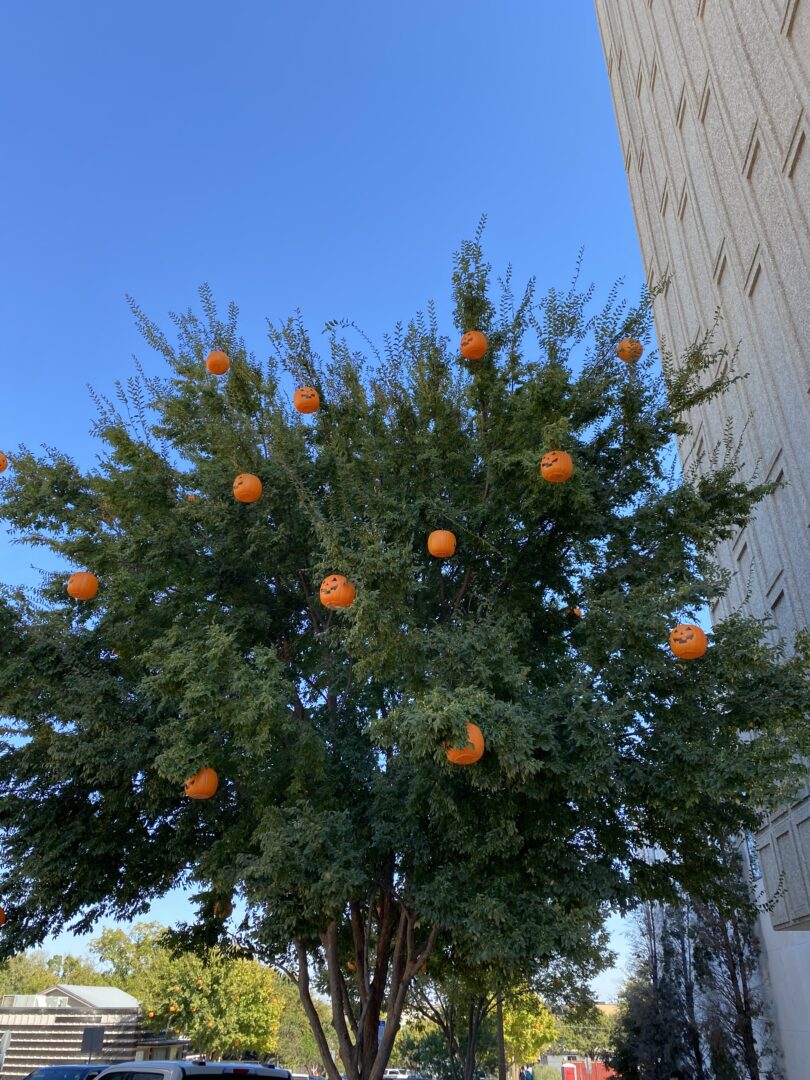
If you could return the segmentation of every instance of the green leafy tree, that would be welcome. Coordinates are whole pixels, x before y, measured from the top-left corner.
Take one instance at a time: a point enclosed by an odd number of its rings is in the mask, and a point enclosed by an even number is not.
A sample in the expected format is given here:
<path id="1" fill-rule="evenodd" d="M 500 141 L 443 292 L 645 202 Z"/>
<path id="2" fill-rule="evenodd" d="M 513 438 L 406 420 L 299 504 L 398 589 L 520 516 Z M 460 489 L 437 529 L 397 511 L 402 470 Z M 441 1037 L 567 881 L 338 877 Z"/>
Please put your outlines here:
<path id="1" fill-rule="evenodd" d="M 537 994 L 524 993 L 507 1002 L 504 1011 L 504 1039 L 507 1062 L 513 1070 L 522 1063 L 533 1063 L 553 1042 L 556 1032 L 556 1023 L 553 1016 L 545 1006 Z"/>
<path id="2" fill-rule="evenodd" d="M 562 1054 L 576 1052 L 594 1059 L 608 1060 L 615 1051 L 615 1034 L 617 1018 L 615 1012 L 606 1010 L 594 1004 L 585 1007 L 569 1010 L 556 1017 L 556 1032 L 550 1047 L 551 1052 Z"/>
<path id="3" fill-rule="evenodd" d="M 269 968 L 247 957 L 229 955 L 218 947 L 178 954 L 169 948 L 165 929 L 155 923 L 137 924 L 130 935 L 119 928 L 107 928 L 91 945 L 91 949 L 114 973 L 118 984 L 138 999 L 147 1022 L 156 1030 L 169 1030 L 188 1035 L 196 1049 L 212 1059 L 235 1053 L 252 1052 L 263 1056 L 277 1053 L 280 1024 L 284 1006 L 280 976 Z"/>
<path id="4" fill-rule="evenodd" d="M 111 985 L 112 981 L 91 962 L 86 959 L 69 954 L 50 956 L 41 950 L 17 954 L 0 964 L 0 996 L 7 994 L 29 995 L 39 993 L 58 983 L 66 983 L 82 985 Z"/>
<path id="5" fill-rule="evenodd" d="M 0 605 L 0 715 L 8 717 L 0 767 L 5 952 L 36 944 L 65 923 L 87 931 L 103 913 L 127 919 L 179 881 L 196 880 L 204 892 L 196 938 L 211 945 L 227 932 L 209 900 L 239 892 L 249 907 L 241 938 L 294 977 L 330 1079 L 340 1077 L 313 996 L 313 970 L 325 977 L 343 1068 L 350 1080 L 381 1080 L 413 982 L 442 933 L 468 962 L 530 968 L 576 948 L 581 926 L 613 907 L 698 886 L 707 895 L 718 872 L 720 839 L 757 825 L 761 810 L 793 792 L 810 749 L 807 639 L 787 659 L 765 644 L 761 624 L 737 616 L 716 627 L 710 652 L 700 662 L 677 663 L 665 646 L 670 627 L 720 594 L 725 582 L 710 562 L 715 545 L 743 525 L 768 486 L 745 484 L 730 457 L 683 479 L 671 476 L 672 440 L 686 434 L 699 406 L 728 385 L 716 355 L 699 346 L 667 373 L 667 392 L 647 361 L 627 367 L 613 355 L 619 337 L 650 335 L 650 300 L 628 311 L 611 294 L 605 307 L 589 315 L 590 289 L 513 297 L 509 276 L 493 300 L 479 236 L 462 246 L 453 271 L 455 328 L 484 330 L 490 346 L 483 360 L 462 362 L 432 310 L 392 334 L 368 362 L 365 338 L 350 324 L 329 323 L 323 359 L 298 316 L 270 329 L 271 356 L 256 360 L 239 337 L 235 307 L 220 320 L 209 290 L 202 290 L 202 314 L 176 315 L 177 344 L 134 307 L 146 339 L 166 358 L 168 378 L 134 377 L 119 385 L 115 402 L 97 396 L 101 461 L 85 471 L 59 450 L 18 451 L 2 480 L 2 515 L 21 541 L 45 546 L 100 578 L 99 596 L 86 604 L 68 600 L 63 574 L 46 575 L 39 593 L 7 590 Z M 319 582 L 337 571 L 355 583 L 358 598 L 349 610 L 327 613 L 318 601 Z M 444 744 L 463 744 L 468 721 L 482 728 L 487 752 L 475 768 L 449 764 Z M 218 770 L 220 791 L 207 803 L 183 798 L 183 780 L 203 765 Z M 542 454 L 563 448 L 576 462 L 570 482 L 548 484 L 537 470 Z M 425 535 L 441 525 L 456 532 L 459 550 L 447 561 L 427 556 Z M 288 406 L 292 385 L 316 386 L 322 409 L 305 421 Z M 264 493 L 252 506 L 233 501 L 232 479 L 245 471 L 261 477 Z M 223 378 L 208 374 L 203 360 L 211 347 L 226 350 L 233 364 Z"/>

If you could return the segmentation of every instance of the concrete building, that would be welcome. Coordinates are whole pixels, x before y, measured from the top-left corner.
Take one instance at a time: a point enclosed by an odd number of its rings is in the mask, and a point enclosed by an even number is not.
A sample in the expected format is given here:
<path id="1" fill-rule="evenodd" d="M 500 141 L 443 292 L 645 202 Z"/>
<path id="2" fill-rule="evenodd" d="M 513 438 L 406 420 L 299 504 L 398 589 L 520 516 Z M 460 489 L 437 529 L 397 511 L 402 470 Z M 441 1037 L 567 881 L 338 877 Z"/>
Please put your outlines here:
<path id="1" fill-rule="evenodd" d="M 0 1005 L 0 1079 L 5 1080 L 20 1080 L 35 1068 L 43 1065 L 87 1062 L 89 1056 L 95 1062 L 113 1062 L 137 1059 L 169 1059 L 181 1056 L 188 1048 L 188 1040 L 170 1038 L 162 1039 L 140 1029 L 140 1003 L 125 991 L 112 987 L 59 984 L 40 994 L 4 996 Z M 81 1051 L 87 1029 L 99 1029 L 100 1050 L 89 1053 Z"/>
<path id="2" fill-rule="evenodd" d="M 655 302 L 654 318 L 660 345 L 677 357 L 721 315 L 715 343 L 739 349 L 736 370 L 746 376 L 723 399 L 704 406 L 691 417 L 694 434 L 679 447 L 684 467 L 706 467 L 704 456 L 723 440 L 727 420 L 732 419 L 747 474 L 784 484 L 759 508 L 755 521 L 718 552 L 721 563 L 733 573 L 730 593 L 711 613 L 716 621 L 739 607 L 774 619 L 774 636 L 792 640 L 795 630 L 810 623 L 810 247 L 810 0 L 595 0 L 645 271 L 650 284 L 670 275 L 671 286 Z M 786 1080 L 807 1080 L 810 1067 L 810 784 L 754 838 L 767 894 L 784 890 L 770 918 L 762 918 L 763 974 L 773 1003 Z"/>

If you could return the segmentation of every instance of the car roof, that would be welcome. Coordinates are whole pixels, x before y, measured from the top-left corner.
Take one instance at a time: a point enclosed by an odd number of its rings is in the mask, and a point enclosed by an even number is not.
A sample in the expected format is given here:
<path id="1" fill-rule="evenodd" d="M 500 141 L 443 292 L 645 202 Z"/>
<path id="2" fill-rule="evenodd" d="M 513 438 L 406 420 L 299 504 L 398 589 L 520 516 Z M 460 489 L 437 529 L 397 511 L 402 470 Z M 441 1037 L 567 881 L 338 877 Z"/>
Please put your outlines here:
<path id="1" fill-rule="evenodd" d="M 243 1073 L 248 1072 L 262 1076 L 267 1076 L 287 1078 L 291 1075 L 289 1070 L 247 1061 L 219 1061 L 201 1064 L 189 1061 L 167 1060 L 140 1060 L 111 1064 L 105 1068 L 111 1070 L 142 1071 L 146 1072 L 158 1068 L 179 1068 L 184 1075 L 203 1075 L 207 1073 Z"/>

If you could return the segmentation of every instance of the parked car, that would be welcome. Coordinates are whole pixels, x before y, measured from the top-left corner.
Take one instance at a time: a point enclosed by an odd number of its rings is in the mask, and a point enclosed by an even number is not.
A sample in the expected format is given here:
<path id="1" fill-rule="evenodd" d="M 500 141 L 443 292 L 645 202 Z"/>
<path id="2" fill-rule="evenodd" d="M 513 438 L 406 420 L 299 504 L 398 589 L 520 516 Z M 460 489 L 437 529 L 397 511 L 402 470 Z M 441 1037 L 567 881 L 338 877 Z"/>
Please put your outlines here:
<path id="1" fill-rule="evenodd" d="M 244 1061 L 220 1061 L 201 1063 L 189 1061 L 141 1061 L 122 1062 L 111 1066 L 98 1073 L 97 1080 L 184 1080 L 190 1078 L 201 1080 L 207 1076 L 240 1076 L 252 1078 L 256 1080 L 291 1080 L 291 1073 L 285 1069 L 266 1066 L 256 1062 Z"/>
<path id="2" fill-rule="evenodd" d="M 93 1080 L 101 1072 L 109 1067 L 109 1062 L 102 1063 L 76 1064 L 71 1063 L 43 1066 L 29 1073 L 23 1080 Z"/>

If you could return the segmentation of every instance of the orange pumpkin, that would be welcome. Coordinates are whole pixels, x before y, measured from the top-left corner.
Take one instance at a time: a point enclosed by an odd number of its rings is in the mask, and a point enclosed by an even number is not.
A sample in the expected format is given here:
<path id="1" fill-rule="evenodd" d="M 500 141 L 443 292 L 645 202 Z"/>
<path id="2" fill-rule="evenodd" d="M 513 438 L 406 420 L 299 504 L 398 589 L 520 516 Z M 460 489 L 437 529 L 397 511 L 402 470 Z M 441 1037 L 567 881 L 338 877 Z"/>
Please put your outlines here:
<path id="1" fill-rule="evenodd" d="M 462 356 L 469 360 L 479 360 L 484 356 L 488 347 L 487 337 L 481 331 L 469 331 L 462 336 L 460 344 L 460 349 Z"/>
<path id="2" fill-rule="evenodd" d="M 92 572 L 77 572 L 70 575 L 66 586 L 68 594 L 73 598 L 84 601 L 93 599 L 97 594 L 99 586 L 98 578 Z"/>
<path id="3" fill-rule="evenodd" d="M 262 491 L 262 483 L 258 476 L 251 474 L 239 474 L 235 479 L 233 483 L 233 493 L 235 498 L 242 503 L 252 503 L 256 501 L 261 497 Z"/>
<path id="4" fill-rule="evenodd" d="M 0 452 L 0 473 L 4 472 L 8 468 L 9 460 L 5 453 Z"/>
<path id="5" fill-rule="evenodd" d="M 475 724 L 468 722 L 466 726 L 469 741 L 465 746 L 458 748 L 454 747 L 448 748 L 446 752 L 448 760 L 453 764 L 466 766 L 471 765 L 480 760 L 484 753 L 485 747 L 484 737 L 480 728 Z"/>
<path id="6" fill-rule="evenodd" d="M 562 609 L 562 614 L 570 619 L 574 618 L 578 619 L 582 617 L 582 609 L 577 606 L 569 606 Z"/>
<path id="7" fill-rule="evenodd" d="M 456 537 L 451 531 L 445 530 L 434 530 L 429 535 L 427 541 L 428 552 L 435 557 L 440 558 L 445 558 L 451 556 L 455 553 L 457 542 Z"/>
<path id="8" fill-rule="evenodd" d="M 356 963 L 352 961 L 348 961 L 346 965 L 347 970 L 351 973 L 355 973 L 357 971 L 357 967 Z"/>
<path id="9" fill-rule="evenodd" d="M 5 925 L 7 917 L 4 909 L 0 906 L 0 927 Z"/>
<path id="10" fill-rule="evenodd" d="M 152 1010 L 151 1010 L 147 1012 L 147 1016 L 149 1019 L 153 1019 L 156 1015 L 154 1011 Z"/>
<path id="11" fill-rule="evenodd" d="M 185 794 L 191 799 L 204 800 L 213 796 L 218 788 L 218 775 L 215 770 L 209 767 L 203 767 L 196 773 L 185 780 L 184 785 Z"/>
<path id="12" fill-rule="evenodd" d="M 320 403 L 318 391 L 311 387 L 300 387 L 294 392 L 293 401 L 294 406 L 299 413 L 306 414 L 310 414 L 315 412 L 319 409 Z"/>
<path id="13" fill-rule="evenodd" d="M 567 481 L 573 473 L 574 469 L 573 459 L 567 452 L 560 450 L 549 452 L 542 457 L 540 464 L 540 475 L 547 481 L 553 483 L 559 483 Z"/>
<path id="14" fill-rule="evenodd" d="M 224 374 L 230 369 L 230 360 L 228 356 L 224 351 L 216 349 L 210 352 L 205 362 L 207 369 L 211 374 L 220 375 Z"/>
<path id="15" fill-rule="evenodd" d="M 674 655 L 682 659 L 696 659 L 701 657 L 707 652 L 708 640 L 706 633 L 698 626 L 693 624 L 680 624 L 673 629 L 669 636 L 669 644 Z"/>
<path id="16" fill-rule="evenodd" d="M 185 496 L 187 502 L 194 502 L 198 501 L 199 497 L 196 493 L 190 493 Z"/>
<path id="17" fill-rule="evenodd" d="M 209 1020 L 206 1025 L 208 1029 L 212 1029 L 215 1025 L 213 1020 Z"/>
<path id="18" fill-rule="evenodd" d="M 618 358 L 627 363 L 635 363 L 640 359 L 643 353 L 643 346 L 638 340 L 630 338 L 623 338 L 616 347 L 616 354 Z"/>
<path id="19" fill-rule="evenodd" d="M 231 901 L 226 899 L 225 901 L 216 900 L 213 906 L 213 913 L 216 918 L 223 920 L 229 919 L 233 912 L 233 905 Z"/>
<path id="20" fill-rule="evenodd" d="M 352 605 L 356 597 L 356 588 L 343 575 L 335 574 L 324 579 L 320 587 L 319 595 L 322 604 L 328 608 L 346 608 Z"/>

